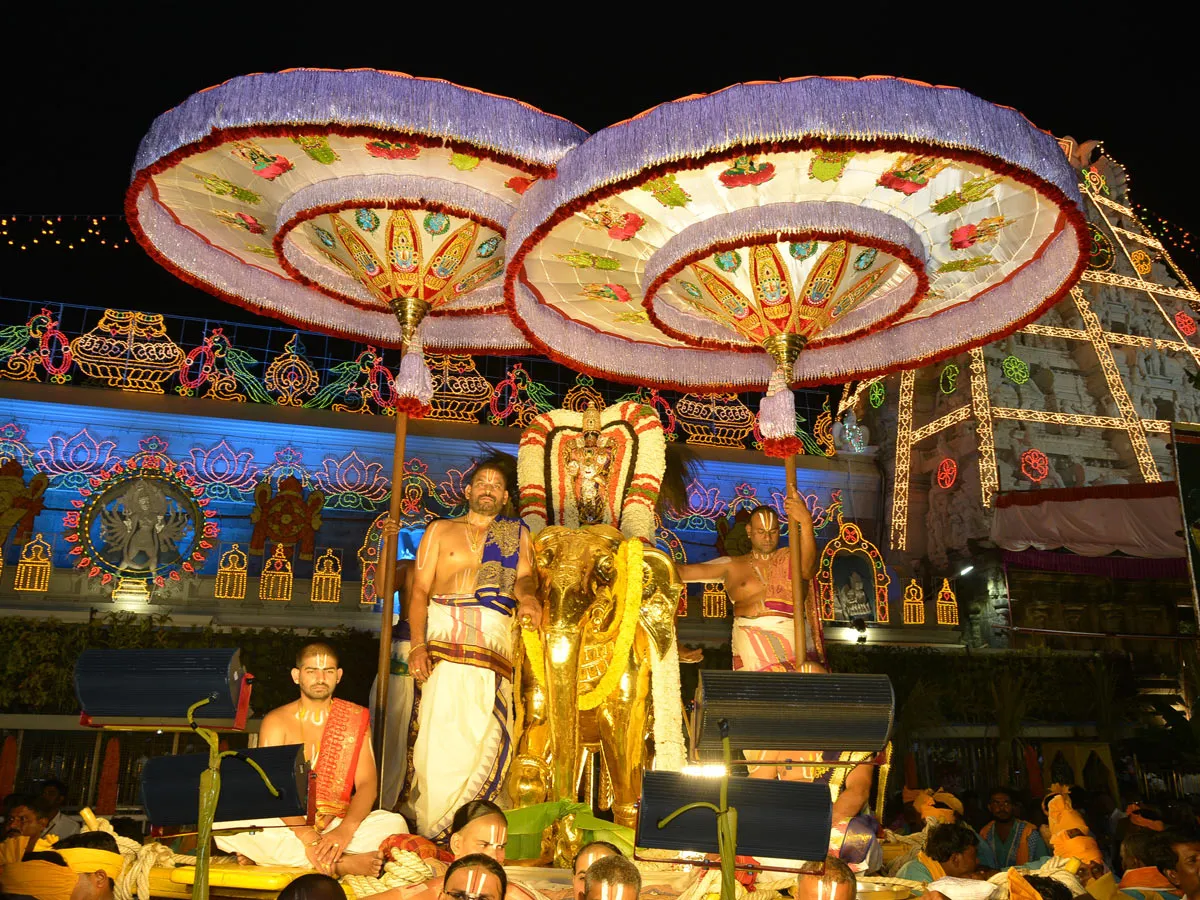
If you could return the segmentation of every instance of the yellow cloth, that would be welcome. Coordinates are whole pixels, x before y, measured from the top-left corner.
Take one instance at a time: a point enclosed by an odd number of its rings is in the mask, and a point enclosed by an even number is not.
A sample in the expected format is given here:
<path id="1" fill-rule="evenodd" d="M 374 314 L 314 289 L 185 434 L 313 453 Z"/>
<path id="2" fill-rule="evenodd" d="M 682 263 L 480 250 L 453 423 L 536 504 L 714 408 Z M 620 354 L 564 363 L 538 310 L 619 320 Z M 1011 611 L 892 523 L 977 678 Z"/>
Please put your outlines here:
<path id="1" fill-rule="evenodd" d="M 0 870 L 0 891 L 6 894 L 28 895 L 40 900 L 69 900 L 78 882 L 78 875 L 69 868 L 41 860 L 34 860 L 26 862 L 17 862 L 5 865 Z"/>
<path id="2" fill-rule="evenodd" d="M 923 819 L 946 823 L 951 823 L 955 821 L 954 812 L 961 816 L 963 812 L 963 806 L 960 800 L 953 795 L 940 789 L 935 792 L 930 789 L 912 790 L 906 788 L 902 791 L 904 801 L 912 804 L 914 808 Z M 934 806 L 935 802 L 942 806 Z"/>
<path id="3" fill-rule="evenodd" d="M 1086 889 L 1088 894 L 1096 900 L 1117 900 L 1121 893 L 1116 880 L 1111 871 L 1100 878 L 1094 878 L 1089 881 Z"/>
<path id="4" fill-rule="evenodd" d="M 108 877 L 114 880 L 118 879 L 124 867 L 124 859 L 120 854 L 92 848 L 69 848 L 57 851 L 62 855 L 70 869 L 79 874 L 89 874 L 103 870 Z"/>
<path id="5" fill-rule="evenodd" d="M 1086 863 L 1102 862 L 1103 858 L 1097 842 L 1090 836 L 1090 830 L 1083 816 L 1074 809 L 1066 788 L 1060 784 L 1052 787 L 1060 792 L 1049 798 L 1046 804 L 1049 830 L 1051 834 L 1051 845 L 1055 856 L 1065 858 L 1074 858 Z M 1071 836 L 1072 832 L 1077 832 L 1076 836 Z"/>
<path id="6" fill-rule="evenodd" d="M 16 835 L 3 840 L 0 844 L 0 866 L 18 862 L 22 860 L 28 844 L 28 838 L 22 835 Z M 57 836 L 51 835 L 48 839 L 39 837 L 33 848 L 34 852 L 41 852 L 53 849 L 53 843 L 58 840 Z"/>
<path id="7" fill-rule="evenodd" d="M 923 851 L 918 852 L 918 860 L 930 871 L 930 882 L 936 881 L 946 876 L 946 872 L 941 864 L 935 861 Z"/>
<path id="8" fill-rule="evenodd" d="M 962 803 L 955 795 L 940 789 L 932 794 L 932 799 L 936 802 L 953 809 L 960 817 L 963 814 L 964 808 Z"/>
<path id="9" fill-rule="evenodd" d="M 1041 896 L 1017 868 L 1013 867 L 1008 870 L 1008 881 L 1010 900 L 1041 900 Z"/>
<path id="10" fill-rule="evenodd" d="M 1052 837 L 1052 846 L 1055 856 L 1065 858 L 1074 858 L 1088 864 L 1098 862 L 1102 862 L 1103 858 L 1097 843 L 1090 835 L 1082 835 L 1068 838 L 1065 832 Z"/>

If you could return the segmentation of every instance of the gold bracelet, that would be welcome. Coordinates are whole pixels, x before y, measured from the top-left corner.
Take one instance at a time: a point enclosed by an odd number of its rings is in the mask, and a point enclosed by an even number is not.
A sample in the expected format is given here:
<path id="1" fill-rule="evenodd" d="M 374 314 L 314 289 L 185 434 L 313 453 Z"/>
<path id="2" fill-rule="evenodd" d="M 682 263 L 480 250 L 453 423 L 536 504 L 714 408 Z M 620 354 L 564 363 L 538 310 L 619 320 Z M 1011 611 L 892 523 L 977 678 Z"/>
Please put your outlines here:
<path id="1" fill-rule="evenodd" d="M 426 647 L 426 642 L 422 641 L 415 644 L 410 645 L 409 654 L 420 648 Z"/>

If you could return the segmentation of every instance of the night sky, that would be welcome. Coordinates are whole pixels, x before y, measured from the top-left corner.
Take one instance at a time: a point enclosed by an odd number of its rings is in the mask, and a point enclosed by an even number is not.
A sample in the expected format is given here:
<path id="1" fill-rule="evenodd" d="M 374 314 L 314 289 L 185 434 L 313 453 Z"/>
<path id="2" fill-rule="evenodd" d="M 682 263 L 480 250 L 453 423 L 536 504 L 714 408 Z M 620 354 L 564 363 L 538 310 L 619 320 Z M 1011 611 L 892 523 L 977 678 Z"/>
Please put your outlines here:
<path id="1" fill-rule="evenodd" d="M 1079 6 L 1046 21 L 1048 4 L 917 5 L 787 4 L 690 5 L 675 15 L 640 16 L 657 5 L 599 4 L 509 8 L 500 4 L 432 4 L 439 18 L 410 16 L 415 4 L 189 4 L 179 13 L 166 4 L 120 7 L 141 12 L 85 13 L 46 4 L 20 4 L 23 23 L 2 22 L 4 87 L 0 150 L 0 214 L 120 214 L 136 146 L 155 116 L 196 91 L 241 74 L 300 66 L 393 69 L 515 97 L 594 131 L 666 100 L 746 81 L 809 75 L 889 74 L 965 88 L 992 102 L 1017 107 L 1042 129 L 1083 140 L 1097 138 L 1130 170 L 1134 200 L 1186 230 L 1200 229 L 1196 168 L 1188 135 L 1195 132 L 1196 48 L 1183 43 L 1185 29 L 1135 17 L 1135 5 L 1102 17 L 1099 6 Z M 0 296 L 253 320 L 253 316 L 177 282 L 134 246 L 71 252 L 48 246 L 20 253 L 0 240 Z"/>

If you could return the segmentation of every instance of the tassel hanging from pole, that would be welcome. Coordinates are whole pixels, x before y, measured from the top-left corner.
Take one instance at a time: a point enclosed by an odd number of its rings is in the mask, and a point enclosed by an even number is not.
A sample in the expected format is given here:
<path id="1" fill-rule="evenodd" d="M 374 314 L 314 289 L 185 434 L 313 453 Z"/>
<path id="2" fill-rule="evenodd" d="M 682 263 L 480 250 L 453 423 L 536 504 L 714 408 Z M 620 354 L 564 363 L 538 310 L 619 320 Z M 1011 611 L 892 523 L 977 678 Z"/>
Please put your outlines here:
<path id="1" fill-rule="evenodd" d="M 414 337 L 413 341 L 406 346 L 395 382 L 396 398 L 396 410 L 406 412 L 411 418 L 422 418 L 430 412 L 433 392 L 432 375 L 424 358 L 423 349 L 419 339 Z"/>
<path id="2" fill-rule="evenodd" d="M 769 456 L 785 459 L 803 451 L 802 443 L 796 434 L 796 416 L 794 395 L 790 387 L 793 367 L 804 342 L 803 337 L 780 334 L 767 339 L 764 346 L 779 364 L 771 376 L 766 395 L 760 403 L 758 422 L 763 441 L 764 452 Z"/>

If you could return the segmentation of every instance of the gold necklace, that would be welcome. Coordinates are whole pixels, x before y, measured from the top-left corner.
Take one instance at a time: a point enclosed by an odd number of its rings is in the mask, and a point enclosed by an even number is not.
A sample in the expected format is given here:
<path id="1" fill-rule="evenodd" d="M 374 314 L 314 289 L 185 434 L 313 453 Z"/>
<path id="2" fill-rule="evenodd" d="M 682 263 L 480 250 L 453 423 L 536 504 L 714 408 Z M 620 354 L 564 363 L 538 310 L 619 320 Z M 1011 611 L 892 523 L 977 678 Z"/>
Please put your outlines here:
<path id="1" fill-rule="evenodd" d="M 483 532 L 480 535 L 478 540 L 473 537 L 473 532 L 474 526 L 468 520 L 466 523 L 466 533 L 468 544 L 474 558 L 481 558 L 482 552 L 482 547 L 487 531 L 488 526 L 484 526 Z"/>

